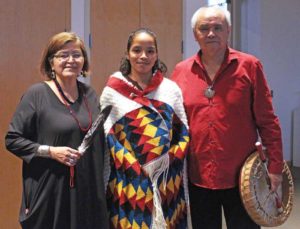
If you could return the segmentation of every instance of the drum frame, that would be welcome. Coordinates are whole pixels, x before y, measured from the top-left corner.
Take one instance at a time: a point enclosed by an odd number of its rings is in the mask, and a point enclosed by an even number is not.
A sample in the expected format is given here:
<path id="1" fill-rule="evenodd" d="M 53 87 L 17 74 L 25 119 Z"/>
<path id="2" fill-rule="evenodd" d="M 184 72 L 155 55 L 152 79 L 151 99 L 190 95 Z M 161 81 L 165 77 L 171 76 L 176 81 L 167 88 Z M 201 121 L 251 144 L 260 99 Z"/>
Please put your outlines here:
<path id="1" fill-rule="evenodd" d="M 249 156 L 243 166 L 240 173 L 239 184 L 240 195 L 244 206 L 247 212 L 251 218 L 254 222 L 261 226 L 268 227 L 273 227 L 281 225 L 285 222 L 290 215 L 293 206 L 294 190 L 294 184 L 291 172 L 285 160 L 282 174 L 283 175 L 282 188 L 282 205 L 283 211 L 276 216 L 272 215 L 263 205 L 260 201 L 258 189 L 257 178 L 261 179 L 261 176 L 267 176 L 266 170 L 261 160 L 257 151 Z M 269 186 L 266 181 L 259 185 L 265 185 Z M 266 177 L 264 180 L 267 181 Z"/>

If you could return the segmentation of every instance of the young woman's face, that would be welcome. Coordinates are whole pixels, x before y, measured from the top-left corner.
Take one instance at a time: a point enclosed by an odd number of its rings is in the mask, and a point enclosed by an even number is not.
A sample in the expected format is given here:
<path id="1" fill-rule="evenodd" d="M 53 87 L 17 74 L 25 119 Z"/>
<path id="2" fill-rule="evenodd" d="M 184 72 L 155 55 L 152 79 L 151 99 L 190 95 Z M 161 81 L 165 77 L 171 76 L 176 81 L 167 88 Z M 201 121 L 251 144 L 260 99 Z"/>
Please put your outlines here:
<path id="1" fill-rule="evenodd" d="M 84 63 L 84 57 L 79 45 L 80 44 L 74 43 L 76 42 L 71 42 L 66 44 L 63 48 L 56 53 L 55 54 L 53 59 L 51 63 L 52 70 L 54 70 L 56 74 L 56 76 L 62 79 L 74 77 L 76 79 L 82 70 Z"/>
<path id="2" fill-rule="evenodd" d="M 154 38 L 146 32 L 142 32 L 137 34 L 134 38 L 128 54 L 128 56 L 131 66 L 131 74 L 136 75 L 134 76 L 141 77 L 147 75 L 152 75 L 152 69 L 158 57 L 157 48 L 156 50 L 155 42 Z"/>

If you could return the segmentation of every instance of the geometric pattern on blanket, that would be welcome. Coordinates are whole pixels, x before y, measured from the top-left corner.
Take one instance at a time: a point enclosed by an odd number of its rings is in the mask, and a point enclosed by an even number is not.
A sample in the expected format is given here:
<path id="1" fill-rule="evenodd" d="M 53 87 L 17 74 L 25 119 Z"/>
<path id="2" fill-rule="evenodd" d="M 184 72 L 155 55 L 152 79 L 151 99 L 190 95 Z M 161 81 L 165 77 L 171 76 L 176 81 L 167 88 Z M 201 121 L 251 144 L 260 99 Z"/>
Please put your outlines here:
<path id="1" fill-rule="evenodd" d="M 151 228 L 153 204 L 153 193 L 151 181 L 142 171 L 141 166 L 167 153 L 169 154 L 171 165 L 167 174 L 167 178 L 166 187 L 164 187 L 161 176 L 158 181 L 163 211 L 166 223 L 168 228 L 186 228 L 187 223 L 186 216 L 186 207 L 183 184 L 183 159 L 185 155 L 187 144 L 189 140 L 187 128 L 179 120 L 170 106 L 160 101 L 150 100 L 156 112 L 152 108 L 145 106 L 129 112 L 114 124 L 107 137 L 109 149 L 112 157 L 111 162 L 112 164 L 107 195 L 108 199 L 108 210 L 110 208 L 111 228 Z"/>

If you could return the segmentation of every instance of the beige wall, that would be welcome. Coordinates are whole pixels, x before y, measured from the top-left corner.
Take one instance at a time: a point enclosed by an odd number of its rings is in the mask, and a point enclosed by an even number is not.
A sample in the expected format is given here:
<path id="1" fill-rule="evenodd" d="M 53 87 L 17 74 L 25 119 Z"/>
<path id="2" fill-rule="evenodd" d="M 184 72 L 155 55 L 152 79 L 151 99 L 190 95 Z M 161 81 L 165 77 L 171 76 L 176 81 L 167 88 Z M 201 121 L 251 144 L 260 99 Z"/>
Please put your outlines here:
<path id="1" fill-rule="evenodd" d="M 8 126 L 10 120 L 23 92 L 33 83 L 42 80 L 38 70 L 38 66 L 41 53 L 49 37 L 58 32 L 70 29 L 70 0 L 61 0 L 57 1 L 49 0 L 38 1 L 34 0 L 0 0 L 0 29 L 1 33 L 0 38 L 0 104 L 1 108 L 0 131 L 0 228 L 10 229 L 19 228 L 18 217 L 22 187 L 21 180 L 21 160 L 6 151 L 4 144 L 4 139 Z"/>
<path id="2" fill-rule="evenodd" d="M 153 0 L 149 1 L 137 0 L 116 0 L 112 1 L 108 0 L 91 0 L 91 25 L 92 45 L 91 49 L 92 71 L 92 84 L 99 94 L 102 90 L 109 75 L 118 70 L 120 61 L 126 50 L 127 42 L 129 33 L 140 27 L 148 27 L 156 33 L 158 40 L 159 55 L 162 61 L 166 63 L 170 74 L 176 63 L 180 61 L 182 57 L 181 49 L 182 35 L 182 0 Z"/>

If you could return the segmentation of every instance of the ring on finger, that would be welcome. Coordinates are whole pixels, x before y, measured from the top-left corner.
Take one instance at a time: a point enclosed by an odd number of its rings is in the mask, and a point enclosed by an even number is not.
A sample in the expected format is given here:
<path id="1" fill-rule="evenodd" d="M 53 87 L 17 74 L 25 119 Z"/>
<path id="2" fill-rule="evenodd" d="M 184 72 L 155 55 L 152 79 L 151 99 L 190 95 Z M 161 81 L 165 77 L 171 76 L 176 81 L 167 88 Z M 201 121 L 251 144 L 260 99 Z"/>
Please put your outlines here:
<path id="1" fill-rule="evenodd" d="M 70 164 L 75 164 L 76 163 L 76 159 L 70 158 L 69 161 Z"/>

